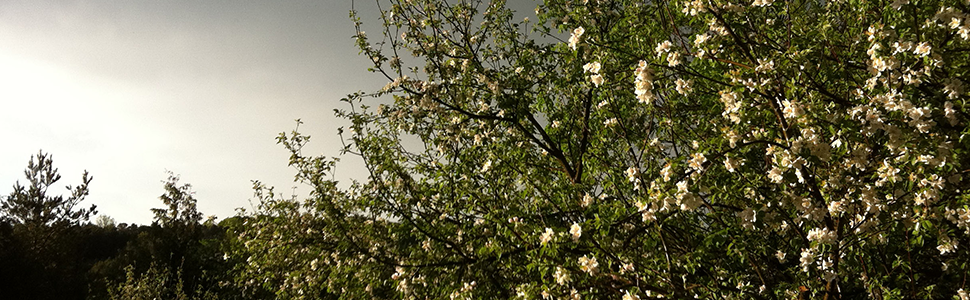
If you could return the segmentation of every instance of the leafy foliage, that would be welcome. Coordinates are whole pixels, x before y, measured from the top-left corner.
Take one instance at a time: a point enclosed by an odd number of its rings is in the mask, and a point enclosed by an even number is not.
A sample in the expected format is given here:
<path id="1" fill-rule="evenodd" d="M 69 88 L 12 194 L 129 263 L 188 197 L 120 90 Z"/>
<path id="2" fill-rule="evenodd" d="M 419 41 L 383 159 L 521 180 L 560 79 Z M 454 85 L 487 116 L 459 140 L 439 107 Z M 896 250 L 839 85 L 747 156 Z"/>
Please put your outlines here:
<path id="1" fill-rule="evenodd" d="M 354 123 L 344 137 L 345 151 L 362 157 L 370 177 L 341 190 L 330 176 L 335 159 L 303 155 L 307 137 L 296 132 L 281 137 L 301 180 L 315 187 L 311 198 L 301 201 L 277 198 L 258 185 L 263 201 L 240 236 L 239 255 L 248 256 L 248 285 L 273 285 L 281 298 L 316 298 L 325 290 L 345 298 L 751 298 L 965 298 L 970 224 L 967 190 L 967 95 L 970 10 L 965 1 L 778 1 L 546 1 L 536 8 L 536 20 L 522 20 L 501 1 L 400 0 L 383 6 L 381 39 L 370 41 L 355 13 L 357 46 L 374 64 L 371 70 L 387 77 L 388 85 L 373 93 L 354 93 L 344 100 L 350 108 L 336 113 Z"/>
<path id="2" fill-rule="evenodd" d="M 202 214 L 197 211 L 196 205 L 197 201 L 194 197 L 189 184 L 178 185 L 179 177 L 172 172 L 168 170 L 168 179 L 164 183 L 165 194 L 161 195 L 159 198 L 168 208 L 155 208 L 151 210 L 155 215 L 155 222 L 163 226 L 173 226 L 180 225 L 197 224 L 202 221 Z"/>
<path id="3" fill-rule="evenodd" d="M 222 251 L 225 230 L 212 222 L 201 223 L 202 213 L 198 211 L 190 184 L 179 184 L 179 177 L 170 171 L 168 178 L 164 183 L 165 193 L 158 198 L 168 207 L 163 209 L 152 209 L 156 216 L 153 226 L 141 228 L 116 257 L 101 262 L 93 268 L 100 280 L 97 288 L 108 290 L 112 298 L 126 298 L 132 295 L 146 295 L 143 293 L 158 293 L 160 299 L 207 299 L 220 296 L 224 299 L 235 299 L 233 287 L 228 284 L 233 278 Z"/>
<path id="4" fill-rule="evenodd" d="M 112 287 L 109 292 L 109 299 L 114 300 L 141 299 L 169 299 L 184 300 L 207 299 L 218 299 L 216 295 L 211 293 L 196 292 L 195 294 L 200 296 L 191 296 L 185 291 L 185 287 L 181 281 L 181 274 L 176 274 L 172 276 L 167 268 L 157 266 L 153 263 L 146 272 L 141 274 L 135 274 L 134 268 L 130 266 L 126 268 L 126 278 L 124 282 Z M 175 284 L 169 283 L 170 278 L 176 278 Z"/>
<path id="5" fill-rule="evenodd" d="M 178 185 L 178 177 L 170 173 L 169 180 L 165 184 L 166 191 L 160 199 L 170 208 L 155 210 L 161 216 L 153 226 L 130 226 L 126 224 L 116 224 L 111 217 L 99 216 L 96 224 L 84 223 L 93 209 L 77 212 L 63 206 L 76 205 L 87 193 L 87 184 L 91 179 L 85 175 L 85 184 L 74 190 L 72 198 L 46 196 L 46 189 L 60 178 L 52 167 L 50 157 L 41 152 L 36 163 L 32 159 L 27 172 L 32 184 L 30 188 L 21 188 L 16 184 L 14 193 L 4 205 L 18 217 L 0 220 L 0 289 L 4 299 L 140 299 L 239 299 L 239 294 L 232 283 L 235 275 L 222 254 L 224 230 L 210 220 L 203 224 L 189 185 Z M 32 207 L 49 207 L 42 209 L 29 209 Z"/>
<path id="6" fill-rule="evenodd" d="M 458 299 L 616 298 L 827 299 L 968 299 L 966 279 L 970 273 L 970 199 L 968 195 L 967 85 L 970 78 L 970 2 L 953 0 L 854 1 L 547 0 L 527 19 L 501 1 L 400 0 L 381 5 L 381 39 L 370 41 L 354 11 L 357 46 L 389 84 L 379 90 L 350 94 L 336 114 L 353 124 L 340 132 L 344 153 L 361 157 L 369 177 L 342 186 L 332 176 L 338 159 L 304 154 L 309 138 L 296 130 L 277 139 L 289 152 L 298 180 L 314 188 L 308 199 L 286 198 L 256 180 L 256 207 L 218 225 L 202 221 L 190 186 L 170 172 L 153 227 L 84 226 L 107 245 L 83 256 L 99 258 L 89 273 L 102 279 L 104 295 L 111 298 Z M 27 166 L 31 187 L 19 187 L 2 203 L 6 219 L 0 221 L 0 276 L 24 269 L 73 272 L 89 263 L 53 259 L 68 250 L 89 248 L 70 239 L 51 239 L 50 247 L 37 247 L 37 230 L 65 225 L 84 240 L 78 225 L 94 211 L 72 209 L 87 193 L 88 175 L 69 198 L 46 196 L 46 189 L 60 178 L 42 152 Z M 55 287 L 60 282 L 44 281 L 36 286 Z"/>

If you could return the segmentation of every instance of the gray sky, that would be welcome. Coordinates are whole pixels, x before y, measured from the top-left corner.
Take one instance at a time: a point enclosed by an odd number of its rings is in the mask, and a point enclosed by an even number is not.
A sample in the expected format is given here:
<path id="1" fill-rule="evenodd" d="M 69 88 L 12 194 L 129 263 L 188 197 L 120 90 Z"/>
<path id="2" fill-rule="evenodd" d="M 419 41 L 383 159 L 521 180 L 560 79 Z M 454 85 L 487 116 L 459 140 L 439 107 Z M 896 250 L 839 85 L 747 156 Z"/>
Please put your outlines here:
<path id="1" fill-rule="evenodd" d="M 0 195 L 9 194 L 15 181 L 24 181 L 23 171 L 31 155 L 41 149 L 51 154 L 63 178 L 53 192 L 60 193 L 65 185 L 77 185 L 85 168 L 94 178 L 86 205 L 97 204 L 100 212 L 121 222 L 147 224 L 151 222 L 150 208 L 159 207 L 165 170 L 181 174 L 182 182 L 193 184 L 201 212 L 223 218 L 234 215 L 237 207 L 250 207 L 251 181 L 258 179 L 289 195 L 294 171 L 287 166 L 288 152 L 274 142 L 278 133 L 293 130 L 297 117 L 305 120 L 302 131 L 313 136 L 309 152 L 337 156 L 336 127 L 347 124 L 333 117 L 332 109 L 345 107 L 336 100 L 356 90 L 376 90 L 384 85 L 380 76 L 367 72 L 368 61 L 353 47 L 353 27 L 348 17 L 352 1 L 69 1 L 57 2 L 0 0 L 0 142 Z M 373 1 L 356 1 L 365 22 L 376 23 Z M 360 176 L 359 163 L 342 163 L 338 172 L 345 176 Z"/>

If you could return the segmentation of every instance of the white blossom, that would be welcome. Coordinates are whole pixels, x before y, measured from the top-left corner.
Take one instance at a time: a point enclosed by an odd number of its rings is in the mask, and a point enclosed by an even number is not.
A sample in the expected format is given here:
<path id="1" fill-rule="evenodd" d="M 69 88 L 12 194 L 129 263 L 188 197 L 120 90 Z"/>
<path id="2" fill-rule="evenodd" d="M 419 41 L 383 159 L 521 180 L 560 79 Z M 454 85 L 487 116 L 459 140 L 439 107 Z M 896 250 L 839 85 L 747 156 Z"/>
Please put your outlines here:
<path id="1" fill-rule="evenodd" d="M 810 241 L 818 242 L 824 244 L 831 244 L 836 242 L 837 238 L 837 233 L 827 228 L 821 227 L 823 228 L 814 228 L 809 231 L 806 238 Z"/>
<path id="2" fill-rule="evenodd" d="M 928 42 L 920 42 L 913 51 L 914 54 L 925 57 L 926 56 L 930 53 L 932 48 L 929 44 Z"/>
<path id="3" fill-rule="evenodd" d="M 480 171 L 481 173 L 485 173 L 489 171 L 492 167 L 492 160 L 488 160 L 482 167 Z"/>
<path id="4" fill-rule="evenodd" d="M 701 153 L 698 152 L 691 155 L 691 158 L 689 162 L 689 167 L 697 171 L 701 171 L 703 167 L 703 165 L 707 160 L 705 156 Z"/>
<path id="5" fill-rule="evenodd" d="M 540 239 L 540 244 L 544 246 L 553 239 L 555 233 L 554 232 L 551 228 L 545 228 L 545 232 L 541 234 Z"/>
<path id="6" fill-rule="evenodd" d="M 654 97 L 652 92 L 653 88 L 653 75 L 651 70 L 646 62 L 641 60 L 638 65 L 634 73 L 635 77 L 635 94 L 640 104 L 641 103 L 649 103 Z"/>
<path id="7" fill-rule="evenodd" d="M 740 160 L 730 156 L 729 156 L 724 159 L 723 163 L 726 169 L 730 172 L 735 172 L 738 167 L 742 164 L 743 164 Z"/>
<path id="8" fill-rule="evenodd" d="M 584 255 L 583 257 L 579 258 L 578 262 L 581 270 L 590 274 L 591 275 L 595 275 L 598 271 L 598 263 L 596 257 L 591 257 Z"/>
<path id="9" fill-rule="evenodd" d="M 569 273 L 566 270 L 559 266 L 557 266 L 554 274 L 554 278 L 557 284 L 561 285 L 565 285 L 571 281 Z"/>
<path id="10" fill-rule="evenodd" d="M 845 210 L 845 202 L 843 201 L 831 201 L 830 203 L 829 201 L 828 209 L 829 213 L 833 216 L 840 216 Z"/>
<path id="11" fill-rule="evenodd" d="M 573 223 L 571 227 L 569 232 L 572 237 L 573 241 L 578 241 L 582 233 L 582 229 L 580 225 L 576 223 Z"/>
<path id="12" fill-rule="evenodd" d="M 946 254 L 950 252 L 955 252 L 959 243 L 948 236 L 944 234 L 940 236 L 939 240 L 939 244 L 937 247 L 941 254 Z"/>
<path id="13" fill-rule="evenodd" d="M 681 64 L 681 57 L 680 53 L 676 51 L 671 51 L 667 56 L 668 66 L 673 67 L 675 67 Z"/>
<path id="14" fill-rule="evenodd" d="M 657 45 L 655 49 L 658 55 L 665 53 L 670 52 L 672 44 L 669 40 L 665 40 Z"/>
<path id="15" fill-rule="evenodd" d="M 568 41 L 568 44 L 571 49 L 576 50 L 578 44 L 582 35 L 585 33 L 585 29 L 582 27 L 578 27 L 573 30 L 571 35 Z"/>
<path id="16" fill-rule="evenodd" d="M 782 101 L 783 107 L 783 112 L 785 117 L 790 119 L 797 118 L 804 114 L 801 104 L 796 101 L 785 100 Z"/>
<path id="17" fill-rule="evenodd" d="M 802 249 L 801 254 L 800 261 L 800 265 L 803 269 L 803 272 L 808 272 L 809 268 L 814 264 L 815 260 L 815 254 L 813 250 L 811 249 Z"/>
<path id="18" fill-rule="evenodd" d="M 640 298 L 639 296 L 635 294 L 631 294 L 629 290 L 627 290 L 624 295 L 623 295 L 621 300 L 640 300 Z"/>
<path id="19" fill-rule="evenodd" d="M 682 12 L 691 16 L 695 16 L 699 13 L 706 11 L 703 0 L 694 0 L 692 1 L 685 2 L 685 6 Z"/>
<path id="20" fill-rule="evenodd" d="M 610 118 L 604 121 L 604 125 L 608 127 L 611 127 L 618 124 L 618 120 L 615 118 Z"/>
<path id="21" fill-rule="evenodd" d="M 589 72 L 595 74 L 599 74 L 599 72 L 601 68 L 601 64 L 598 62 L 592 62 L 584 65 L 583 68 L 585 72 Z"/>
<path id="22" fill-rule="evenodd" d="M 724 111 L 721 115 L 735 123 L 740 123 L 740 114 L 741 102 L 739 99 L 738 94 L 733 91 L 728 90 L 719 92 L 721 96 L 720 99 L 724 106 Z"/>
<path id="23" fill-rule="evenodd" d="M 664 182 L 665 182 L 669 181 L 672 174 L 671 167 L 671 165 L 672 164 L 668 163 L 661 169 L 660 174 Z"/>
<path id="24" fill-rule="evenodd" d="M 752 2 L 752 6 L 757 7 L 762 7 L 770 5 L 775 1 L 772 0 L 754 0 L 756 1 Z"/>
<path id="25" fill-rule="evenodd" d="M 639 175 L 639 169 L 638 169 L 634 167 L 631 167 L 626 170 L 626 173 L 630 181 L 632 182 L 636 180 L 638 175 Z"/>
<path id="26" fill-rule="evenodd" d="M 693 81 L 691 80 L 684 80 L 680 78 L 678 78 L 675 82 L 676 86 L 676 90 L 679 94 L 684 95 L 686 95 L 692 91 L 692 87 Z"/>
<path id="27" fill-rule="evenodd" d="M 587 207 L 592 203 L 594 199 L 590 194 L 586 193 L 580 202 L 581 207 Z"/>

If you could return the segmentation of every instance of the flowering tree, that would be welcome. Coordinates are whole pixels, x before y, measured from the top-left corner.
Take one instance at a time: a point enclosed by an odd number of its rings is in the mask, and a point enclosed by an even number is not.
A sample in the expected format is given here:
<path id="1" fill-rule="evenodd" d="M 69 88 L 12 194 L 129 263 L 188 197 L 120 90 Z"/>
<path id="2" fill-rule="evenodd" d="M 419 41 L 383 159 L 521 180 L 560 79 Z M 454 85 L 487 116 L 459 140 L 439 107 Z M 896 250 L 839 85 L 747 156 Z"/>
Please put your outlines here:
<path id="1" fill-rule="evenodd" d="M 345 150 L 364 158 L 370 177 L 341 190 L 329 175 L 334 160 L 301 154 L 306 137 L 295 132 L 280 139 L 292 152 L 299 179 L 316 187 L 311 197 L 302 202 L 267 197 L 241 236 L 240 255 L 252 255 L 245 275 L 287 297 L 314 296 L 327 290 L 351 298 L 374 296 L 401 298 L 795 298 L 967 298 L 965 283 L 970 267 L 970 208 L 963 173 L 968 171 L 965 82 L 970 81 L 970 5 L 965 1 L 707 1 L 550 0 L 536 7 L 536 20 L 521 19 L 501 1 L 400 0 L 382 8 L 383 37 L 375 43 L 359 30 L 356 43 L 390 84 L 375 93 L 356 93 L 344 99 L 351 107 L 337 114 L 352 121 Z"/>

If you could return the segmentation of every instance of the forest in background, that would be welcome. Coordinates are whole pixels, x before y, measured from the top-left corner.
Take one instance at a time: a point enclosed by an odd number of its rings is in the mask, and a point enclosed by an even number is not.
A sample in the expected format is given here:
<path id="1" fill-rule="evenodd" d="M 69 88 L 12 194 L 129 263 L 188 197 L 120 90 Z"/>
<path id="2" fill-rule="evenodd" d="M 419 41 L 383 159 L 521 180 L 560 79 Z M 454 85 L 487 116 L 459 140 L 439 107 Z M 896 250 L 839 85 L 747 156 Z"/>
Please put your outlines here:
<path id="1" fill-rule="evenodd" d="M 151 225 L 116 224 L 111 217 L 97 214 L 95 206 L 78 209 L 89 192 L 88 185 L 93 179 L 85 172 L 82 185 L 67 189 L 69 196 L 60 195 L 56 184 L 60 178 L 51 156 L 41 151 L 30 159 L 25 174 L 28 180 L 23 187 L 19 181 L 14 186 L 14 191 L 3 199 L 0 223 L 0 292 L 4 299 L 191 299 L 199 298 L 242 299 L 240 291 L 234 291 L 232 271 L 238 261 L 230 260 L 226 254 L 233 228 L 241 224 L 243 217 L 234 217 L 217 222 L 213 216 L 203 221 L 203 214 L 196 209 L 196 202 L 190 184 L 180 184 L 178 175 L 171 173 L 161 186 L 165 190 L 159 199 L 164 208 L 153 209 L 155 216 Z"/>

